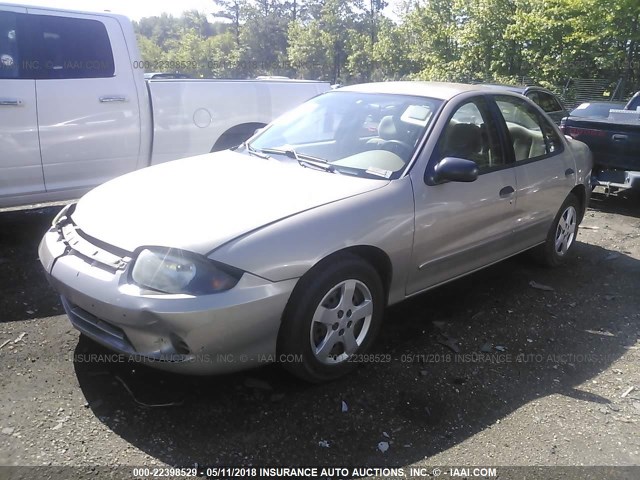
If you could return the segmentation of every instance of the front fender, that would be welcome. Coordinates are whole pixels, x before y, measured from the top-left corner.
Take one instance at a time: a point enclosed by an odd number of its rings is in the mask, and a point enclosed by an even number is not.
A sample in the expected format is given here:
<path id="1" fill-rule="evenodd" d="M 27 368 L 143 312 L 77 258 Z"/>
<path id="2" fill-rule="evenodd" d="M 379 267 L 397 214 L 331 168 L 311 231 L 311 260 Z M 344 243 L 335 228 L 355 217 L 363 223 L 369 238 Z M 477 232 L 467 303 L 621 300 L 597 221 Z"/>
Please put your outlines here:
<path id="1" fill-rule="evenodd" d="M 241 269 L 275 282 L 301 277 L 322 259 L 341 250 L 360 245 L 377 247 L 387 254 L 393 267 L 393 277 L 390 283 L 389 304 L 404 298 L 404 288 L 413 244 L 414 222 L 414 200 L 410 179 L 406 177 L 391 182 L 383 188 L 341 200 L 289 217 L 233 240 L 209 253 L 210 258 Z"/>

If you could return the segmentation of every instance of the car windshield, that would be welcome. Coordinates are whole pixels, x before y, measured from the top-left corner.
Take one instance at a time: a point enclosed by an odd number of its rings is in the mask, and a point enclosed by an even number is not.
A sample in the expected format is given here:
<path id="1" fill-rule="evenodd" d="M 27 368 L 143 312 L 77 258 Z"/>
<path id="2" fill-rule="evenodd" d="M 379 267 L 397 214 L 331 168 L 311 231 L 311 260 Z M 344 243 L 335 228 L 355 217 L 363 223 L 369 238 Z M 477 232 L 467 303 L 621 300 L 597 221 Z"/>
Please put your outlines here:
<path id="1" fill-rule="evenodd" d="M 341 91 L 334 91 L 314 98 L 279 118 L 245 147 L 248 150 L 286 161 L 297 161 L 303 166 L 368 178 L 394 179 L 400 176 L 416 150 L 441 101 L 429 98 L 390 94 L 377 94 Z"/>

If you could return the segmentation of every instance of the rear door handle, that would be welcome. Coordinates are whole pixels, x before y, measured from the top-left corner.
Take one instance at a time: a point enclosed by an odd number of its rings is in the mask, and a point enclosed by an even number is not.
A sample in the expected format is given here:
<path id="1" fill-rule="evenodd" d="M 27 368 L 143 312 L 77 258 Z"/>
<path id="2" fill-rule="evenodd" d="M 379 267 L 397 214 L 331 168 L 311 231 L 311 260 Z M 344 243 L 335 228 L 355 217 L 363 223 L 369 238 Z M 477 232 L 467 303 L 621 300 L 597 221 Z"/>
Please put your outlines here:
<path id="1" fill-rule="evenodd" d="M 123 96 L 103 96 L 99 98 L 99 99 L 101 103 L 112 103 L 123 102 L 127 102 L 127 97 Z"/>
<path id="2" fill-rule="evenodd" d="M 612 137 L 613 141 L 626 141 L 628 138 L 628 136 L 623 134 L 614 134 Z"/>
<path id="3" fill-rule="evenodd" d="M 15 98 L 0 98 L 0 106 L 21 106 L 23 102 L 19 99 Z"/>
<path id="4" fill-rule="evenodd" d="M 511 186 L 506 186 L 500 190 L 499 195 L 502 198 L 507 198 L 511 196 L 515 191 L 513 187 Z"/>
<path id="5" fill-rule="evenodd" d="M 574 170 L 570 168 L 565 171 L 565 176 L 568 177 L 569 177 L 575 174 Z"/>

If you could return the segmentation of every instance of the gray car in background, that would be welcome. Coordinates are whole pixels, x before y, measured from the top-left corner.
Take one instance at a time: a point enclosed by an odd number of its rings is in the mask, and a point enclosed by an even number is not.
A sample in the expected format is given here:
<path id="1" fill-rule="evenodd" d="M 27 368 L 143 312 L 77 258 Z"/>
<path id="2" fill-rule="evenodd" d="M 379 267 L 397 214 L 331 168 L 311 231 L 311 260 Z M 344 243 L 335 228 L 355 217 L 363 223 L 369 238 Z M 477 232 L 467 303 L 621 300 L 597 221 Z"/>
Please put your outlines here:
<path id="1" fill-rule="evenodd" d="M 197 374 L 227 372 L 276 361 L 306 380 L 321 381 L 337 378 L 371 357 L 367 355 L 382 322 L 386 307 L 532 248 L 545 264 L 559 266 L 571 255 L 588 200 L 591 157 L 586 145 L 564 137 L 538 106 L 519 94 L 477 86 L 413 82 L 391 82 L 345 87 L 320 95 L 281 117 L 238 148 L 163 164 L 122 176 L 91 191 L 76 204 L 62 210 L 41 242 L 38 255 L 73 325 L 84 334 L 111 349 L 165 370 Z"/>
<path id="2" fill-rule="evenodd" d="M 558 125 L 559 125 L 562 118 L 567 117 L 569 113 L 564 106 L 561 99 L 551 91 L 537 86 L 519 86 L 496 84 L 485 84 L 486 87 L 499 89 L 521 94 L 532 100 L 537 105 Z"/>

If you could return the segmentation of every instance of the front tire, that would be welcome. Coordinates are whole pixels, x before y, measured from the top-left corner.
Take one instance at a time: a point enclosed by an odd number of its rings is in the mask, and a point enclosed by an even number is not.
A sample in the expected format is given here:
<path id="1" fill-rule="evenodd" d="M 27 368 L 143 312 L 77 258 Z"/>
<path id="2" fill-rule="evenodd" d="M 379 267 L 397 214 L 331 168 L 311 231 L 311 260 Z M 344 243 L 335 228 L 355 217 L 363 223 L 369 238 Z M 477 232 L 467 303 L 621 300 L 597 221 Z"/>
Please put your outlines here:
<path id="1" fill-rule="evenodd" d="M 384 310 L 384 289 L 379 276 L 371 265 L 354 255 L 344 254 L 335 257 L 315 268 L 302 278 L 294 291 L 284 314 L 278 340 L 279 358 L 296 358 L 294 362 L 284 362 L 284 367 L 296 376 L 311 382 L 320 382 L 332 380 L 347 374 L 357 366 L 357 357 L 368 351 L 380 327 Z"/>
<path id="2" fill-rule="evenodd" d="M 567 259 L 571 257 L 577 236 L 580 216 L 580 208 L 578 198 L 572 193 L 566 199 L 562 205 L 551 226 L 546 239 L 545 243 L 537 248 L 538 257 L 541 262 L 547 266 L 556 267 L 565 263 Z"/>

